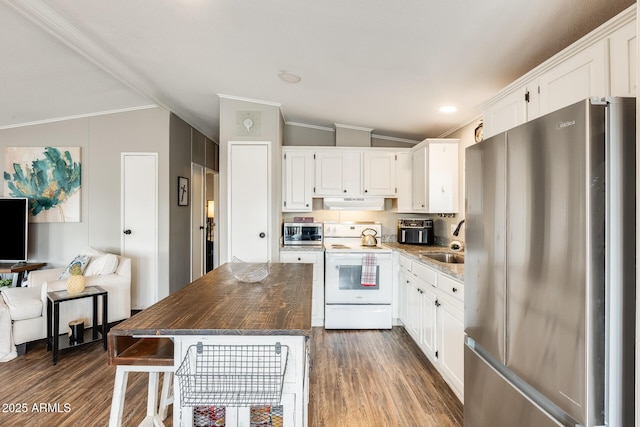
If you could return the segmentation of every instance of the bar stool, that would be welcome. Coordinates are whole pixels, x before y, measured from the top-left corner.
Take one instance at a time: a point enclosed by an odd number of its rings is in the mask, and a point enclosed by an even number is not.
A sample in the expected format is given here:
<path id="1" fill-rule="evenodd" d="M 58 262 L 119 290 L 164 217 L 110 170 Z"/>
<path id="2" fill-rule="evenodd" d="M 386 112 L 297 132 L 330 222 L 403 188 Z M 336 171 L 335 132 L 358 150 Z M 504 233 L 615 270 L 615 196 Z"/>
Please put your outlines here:
<path id="1" fill-rule="evenodd" d="M 116 366 L 116 374 L 109 423 L 109 427 L 120 427 L 122 423 L 122 417 L 129 372 L 145 372 L 149 373 L 148 384 L 147 409 L 146 416 L 139 426 L 146 426 L 165 427 L 163 422 L 167 416 L 168 406 L 173 403 L 173 374 L 175 369 L 173 359 L 174 353 L 172 340 L 168 338 L 142 338 L 115 357 L 110 359 L 109 363 Z M 163 385 L 159 405 L 158 401 L 159 373 L 163 373 Z"/>

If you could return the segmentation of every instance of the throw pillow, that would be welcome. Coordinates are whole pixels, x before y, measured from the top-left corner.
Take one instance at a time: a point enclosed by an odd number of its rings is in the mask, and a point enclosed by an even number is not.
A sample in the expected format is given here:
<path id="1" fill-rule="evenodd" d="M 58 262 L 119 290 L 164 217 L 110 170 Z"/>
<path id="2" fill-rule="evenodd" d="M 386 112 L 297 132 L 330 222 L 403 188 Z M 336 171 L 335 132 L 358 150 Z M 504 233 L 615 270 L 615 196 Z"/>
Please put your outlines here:
<path id="1" fill-rule="evenodd" d="M 118 263 L 118 259 L 116 255 L 112 254 L 103 254 L 105 255 L 92 256 L 84 273 L 85 276 L 102 275 L 110 274 L 115 272 L 117 268 Z"/>
<path id="2" fill-rule="evenodd" d="M 91 257 L 88 255 L 78 255 L 73 259 L 63 272 L 57 279 L 67 279 L 70 275 L 71 268 L 75 263 L 80 265 L 81 272 L 84 272 L 89 261 Z"/>

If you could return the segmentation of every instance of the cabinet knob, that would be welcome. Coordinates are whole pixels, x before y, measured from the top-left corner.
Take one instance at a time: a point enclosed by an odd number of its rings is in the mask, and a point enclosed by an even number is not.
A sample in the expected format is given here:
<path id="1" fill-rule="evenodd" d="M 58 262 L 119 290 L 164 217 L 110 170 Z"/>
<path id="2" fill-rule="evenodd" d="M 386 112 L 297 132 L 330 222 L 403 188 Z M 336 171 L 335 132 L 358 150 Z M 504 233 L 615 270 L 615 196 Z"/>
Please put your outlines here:
<path id="1" fill-rule="evenodd" d="M 261 232 L 259 235 L 260 238 L 263 238 L 267 235 L 263 232 Z"/>
<path id="2" fill-rule="evenodd" d="M 301 261 L 301 258 L 299 257 L 296 259 L 299 261 Z M 455 291 L 454 290 L 454 292 L 455 292 Z"/>
<path id="3" fill-rule="evenodd" d="M 129 235 L 133 232 L 129 229 L 125 230 L 123 232 L 125 235 Z"/>
<path id="4" fill-rule="evenodd" d="M 364 192 L 367 193 L 368 191 L 369 190 L 365 189 Z"/>
<path id="5" fill-rule="evenodd" d="M 452 287 L 452 292 L 456 293 L 458 290 L 458 289 L 454 287 L 453 289 Z"/>
<path id="6" fill-rule="evenodd" d="M 304 205 L 307 207 L 309 207 L 309 204 Z"/>
<path id="7" fill-rule="evenodd" d="M 348 191 L 346 189 L 342 191 L 345 193 Z"/>

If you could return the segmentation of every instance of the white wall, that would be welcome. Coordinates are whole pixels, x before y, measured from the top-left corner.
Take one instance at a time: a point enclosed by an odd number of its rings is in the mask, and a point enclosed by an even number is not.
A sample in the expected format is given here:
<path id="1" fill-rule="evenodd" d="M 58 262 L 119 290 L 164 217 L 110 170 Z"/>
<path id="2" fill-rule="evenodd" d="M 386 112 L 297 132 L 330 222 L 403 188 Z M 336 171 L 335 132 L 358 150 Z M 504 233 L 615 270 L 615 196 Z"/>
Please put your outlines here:
<path id="1" fill-rule="evenodd" d="M 159 267 L 159 297 L 167 296 L 169 287 L 168 281 L 169 263 L 168 252 L 169 208 L 169 112 L 158 107 L 141 110 L 103 115 L 0 130 L 0 165 L 4 168 L 4 147 L 25 146 L 41 147 L 50 146 L 81 146 L 81 223 L 39 223 L 30 225 L 29 260 L 47 262 L 51 266 L 64 266 L 83 248 L 88 246 L 115 253 L 120 253 L 121 226 L 120 221 L 120 152 L 159 152 Z"/>
<path id="2" fill-rule="evenodd" d="M 281 177 L 282 173 L 281 150 L 283 139 L 284 124 L 278 104 L 257 102 L 221 97 L 220 104 L 220 130 L 219 195 L 218 218 L 216 222 L 219 228 L 219 259 L 221 264 L 230 260 L 229 247 L 227 236 L 229 221 L 227 209 L 229 205 L 228 183 L 228 169 L 227 164 L 229 153 L 229 141 L 271 141 L 272 171 L 272 221 L 270 233 L 274 236 L 280 236 L 281 212 Z M 256 113 L 260 120 L 260 126 L 248 135 L 237 121 L 238 113 L 242 114 L 244 112 Z M 275 237 L 271 240 L 271 252 L 273 260 L 278 259 L 279 249 L 279 239 Z M 248 193 L 239 197 L 252 197 Z"/>

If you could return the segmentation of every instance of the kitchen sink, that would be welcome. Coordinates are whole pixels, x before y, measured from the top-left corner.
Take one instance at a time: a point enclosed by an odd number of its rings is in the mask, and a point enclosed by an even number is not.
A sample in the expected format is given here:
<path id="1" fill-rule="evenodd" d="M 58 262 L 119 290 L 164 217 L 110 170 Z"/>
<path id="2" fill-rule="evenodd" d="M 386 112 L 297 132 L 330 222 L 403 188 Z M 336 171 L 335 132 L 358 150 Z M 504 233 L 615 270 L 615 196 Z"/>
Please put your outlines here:
<path id="1" fill-rule="evenodd" d="M 454 264 L 464 264 L 464 255 L 455 253 L 443 252 L 419 252 L 420 258 L 424 258 L 440 262 Z"/>

